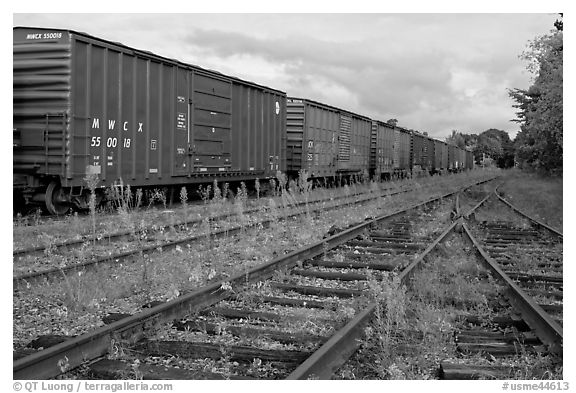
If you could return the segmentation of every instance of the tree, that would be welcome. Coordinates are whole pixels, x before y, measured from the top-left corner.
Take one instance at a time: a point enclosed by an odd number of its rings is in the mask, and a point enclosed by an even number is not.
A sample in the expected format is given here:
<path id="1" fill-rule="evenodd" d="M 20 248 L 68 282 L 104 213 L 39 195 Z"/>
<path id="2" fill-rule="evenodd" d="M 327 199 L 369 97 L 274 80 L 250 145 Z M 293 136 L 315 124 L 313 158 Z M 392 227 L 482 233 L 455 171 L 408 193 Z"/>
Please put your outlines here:
<path id="1" fill-rule="evenodd" d="M 507 132 L 496 129 L 490 129 L 483 132 L 477 136 L 477 143 L 473 150 L 476 161 L 478 162 L 482 159 L 488 157 L 494 161 L 498 167 L 505 168 L 514 166 L 514 146 Z"/>
<path id="2" fill-rule="evenodd" d="M 554 173 L 562 173 L 563 140 L 563 23 L 557 21 L 555 25 L 557 29 L 549 34 L 535 39 L 521 57 L 529 62 L 527 68 L 535 75 L 534 82 L 527 90 L 519 89 L 509 89 L 509 95 L 517 103 L 513 106 L 518 109 L 516 121 L 520 123 L 521 129 L 515 140 L 516 158 L 522 166 Z"/>
<path id="3" fill-rule="evenodd" d="M 455 145 L 461 148 L 465 148 L 466 144 L 464 135 L 460 132 L 456 130 L 452 130 L 452 134 L 450 136 L 446 137 L 446 141 L 447 143 Z"/>
<path id="4" fill-rule="evenodd" d="M 563 21 L 561 20 L 556 20 L 554 24 L 558 31 L 563 31 Z M 563 13 L 560 13 L 561 18 L 563 17 Z"/>
<path id="5" fill-rule="evenodd" d="M 386 121 L 386 123 L 392 125 L 392 126 L 396 126 L 398 122 L 398 120 L 393 118 L 394 119 L 390 119 Z"/>

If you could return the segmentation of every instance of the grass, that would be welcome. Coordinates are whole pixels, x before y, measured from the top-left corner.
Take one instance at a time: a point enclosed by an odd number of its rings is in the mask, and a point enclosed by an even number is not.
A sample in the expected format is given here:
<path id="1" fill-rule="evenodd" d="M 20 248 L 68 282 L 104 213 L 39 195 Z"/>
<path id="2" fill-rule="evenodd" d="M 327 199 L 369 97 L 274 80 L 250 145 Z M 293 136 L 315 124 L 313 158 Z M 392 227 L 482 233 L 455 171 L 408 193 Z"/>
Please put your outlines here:
<path id="1" fill-rule="evenodd" d="M 524 172 L 513 168 L 512 170 L 506 171 L 504 176 L 505 184 L 499 189 L 503 197 L 523 211 L 541 220 L 547 224 L 562 231 L 563 225 L 563 179 L 556 177 L 546 177 L 533 173 Z"/>
<path id="2" fill-rule="evenodd" d="M 477 222 L 498 222 L 505 223 L 510 226 L 523 229 L 530 229 L 532 226 L 531 222 L 514 211 L 493 196 L 474 212 L 474 217 Z"/>
<path id="3" fill-rule="evenodd" d="M 494 290 L 478 286 L 475 278 L 480 271 L 475 264 L 475 260 L 467 256 L 465 252 L 457 252 L 448 244 L 446 248 L 450 249 L 450 258 L 440 254 L 431 258 L 423 269 L 415 273 L 411 281 L 409 294 L 398 289 L 398 284 L 393 285 L 390 295 L 393 310 L 404 310 L 403 318 L 394 317 L 395 325 L 399 328 L 394 335 L 397 341 L 392 350 L 381 354 L 376 372 L 387 379 L 435 379 L 439 359 L 455 356 L 455 348 L 453 340 L 453 332 L 456 325 L 457 309 L 461 309 L 488 312 L 486 291 Z M 383 329 L 379 327 L 381 318 L 376 318 L 377 331 L 385 331 L 384 339 L 388 340 L 388 323 L 384 324 Z M 393 315 L 402 315 L 397 311 L 393 311 Z M 400 306 L 394 303 L 405 303 Z M 391 309 L 389 305 L 385 309 Z"/>
<path id="4" fill-rule="evenodd" d="M 95 209 L 96 214 L 90 217 L 86 217 L 70 214 L 63 220 L 55 221 L 49 220 L 38 226 L 29 226 L 38 222 L 40 216 L 20 217 L 15 220 L 13 226 L 14 247 L 25 247 L 35 244 L 41 244 L 37 238 L 39 234 L 47 232 L 58 234 L 55 241 L 74 239 L 96 233 L 106 234 L 131 229 L 117 220 L 118 201 L 123 200 L 133 206 L 132 213 L 146 226 L 165 224 L 166 218 L 163 212 L 167 206 L 166 193 L 158 189 L 148 192 L 148 201 L 158 201 L 157 207 L 144 203 L 144 196 L 141 188 L 127 192 L 131 187 L 120 183 L 106 190 L 111 199 L 105 208 L 99 207 Z M 270 179 L 269 186 L 277 206 L 293 205 L 297 202 L 306 202 L 302 208 L 305 212 L 310 202 L 328 197 L 349 196 L 359 193 L 381 192 L 387 189 L 401 189 L 419 186 L 431 187 L 438 183 L 446 184 L 453 183 L 455 179 L 470 179 L 472 175 L 464 174 L 437 177 L 419 178 L 415 180 L 406 179 L 401 181 L 380 183 L 372 182 L 358 183 L 353 181 L 340 189 L 319 187 L 320 182 L 316 182 L 317 187 L 313 189 L 307 173 L 303 172 L 298 180 L 289 182 L 284 174 L 278 173 L 278 181 Z M 192 219 L 205 217 L 213 207 L 213 201 L 218 200 L 218 214 L 235 212 L 235 198 L 229 198 L 229 183 L 215 184 L 199 188 L 193 194 L 184 188 L 180 190 L 180 204 L 175 204 L 170 207 L 181 222 L 185 218 Z M 245 201 L 245 209 L 262 207 L 268 204 L 269 198 L 258 198 Z M 198 194 L 205 203 L 192 205 L 190 195 Z M 95 180 L 86 178 L 86 182 L 89 186 Z M 243 193 L 247 196 L 245 185 Z"/>
<path id="5" fill-rule="evenodd" d="M 181 246 L 169 251 L 158 249 L 153 254 L 136 256 L 131 262 L 99 268 L 68 277 L 59 283 L 33 286 L 14 298 L 15 311 L 14 326 L 16 341 L 20 342 L 37 334 L 57 331 L 74 323 L 74 328 L 65 328 L 70 332 L 78 332 L 84 329 L 80 324 L 87 320 L 86 328 L 98 325 L 99 313 L 112 311 L 134 313 L 144 303 L 155 300 L 166 301 L 213 281 L 225 279 L 304 245 L 320 240 L 332 225 L 342 228 L 370 217 L 388 212 L 418 200 L 426 200 L 433 194 L 446 192 L 447 187 L 459 185 L 462 181 L 461 175 L 432 181 L 419 192 L 379 198 L 363 206 L 356 206 L 320 214 L 305 214 L 296 218 L 282 219 L 286 211 L 283 206 L 275 202 L 283 199 L 260 198 L 260 203 L 269 206 L 260 213 L 273 221 L 268 228 L 249 229 L 238 235 L 203 244 L 196 244 L 189 247 Z M 128 203 L 117 207 L 121 212 L 116 218 L 118 224 L 131 228 L 137 241 L 146 242 L 146 231 L 140 231 L 145 223 L 144 218 L 130 210 Z M 237 213 L 230 221 L 243 222 L 248 219 L 244 212 L 248 202 L 242 192 L 238 192 L 233 204 Z M 24 297 L 38 299 L 47 315 L 38 317 L 34 321 L 19 317 L 30 312 L 31 306 Z M 66 308 L 66 317 L 57 318 L 61 322 L 54 324 L 48 316 L 54 309 L 54 303 Z M 215 210 L 220 209 L 221 204 L 207 201 L 208 207 Z M 214 230 L 207 221 L 203 224 L 205 232 Z M 286 201 L 297 196 L 286 191 Z M 89 248 L 82 251 L 86 259 Z M 50 261 L 56 256 L 46 255 Z M 26 321 L 22 327 L 18 321 Z M 199 227 L 189 229 L 197 232 Z M 93 229 L 90 222 L 87 229 Z M 48 242 L 56 241 L 52 237 Z"/>
<path id="6" fill-rule="evenodd" d="M 495 313 L 494 300 L 503 294 L 503 288 L 492 280 L 488 272 L 477 264 L 476 257 L 456 234 L 442 244 L 442 249 L 427 260 L 424 267 L 412 277 L 409 290 L 402 286 L 393 275 L 382 281 L 369 280 L 369 293 L 378 305 L 375 317 L 367 330 L 362 347 L 357 353 L 339 372 L 339 377 L 345 379 L 437 379 L 440 361 L 446 359 L 458 359 L 480 364 L 500 365 L 511 370 L 510 379 L 562 379 L 562 367 L 554 357 L 529 354 L 521 350 L 516 356 L 489 360 L 478 355 L 464 355 L 458 352 L 454 340 L 454 331 L 465 328 L 459 321 L 459 314 L 473 314 L 488 322 Z"/>

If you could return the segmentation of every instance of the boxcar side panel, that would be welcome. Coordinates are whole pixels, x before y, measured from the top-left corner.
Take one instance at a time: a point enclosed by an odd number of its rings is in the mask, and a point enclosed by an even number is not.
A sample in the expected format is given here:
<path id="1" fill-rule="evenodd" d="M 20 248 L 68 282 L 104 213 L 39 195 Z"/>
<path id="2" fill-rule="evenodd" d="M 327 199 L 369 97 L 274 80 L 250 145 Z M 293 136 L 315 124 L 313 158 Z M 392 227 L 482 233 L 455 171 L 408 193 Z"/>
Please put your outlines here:
<path id="1" fill-rule="evenodd" d="M 434 166 L 436 171 L 441 171 L 439 170 L 443 169 L 442 162 L 442 142 L 437 140 L 433 140 L 434 146 Z"/>
<path id="2" fill-rule="evenodd" d="M 74 178 L 70 185 L 82 185 L 83 174 L 87 172 L 98 173 L 101 180 L 107 185 L 119 180 L 137 185 L 153 184 L 176 173 L 176 153 L 185 158 L 187 137 L 175 135 L 176 127 L 175 88 L 179 78 L 183 78 L 183 71 L 174 66 L 142 58 L 101 46 L 89 40 L 78 38 L 76 42 L 74 97 L 75 116 L 86 119 L 84 129 L 77 127 L 73 132 L 80 137 L 87 132 L 88 136 L 83 144 L 76 143 L 74 155 L 83 155 L 82 146 L 89 147 L 89 154 L 83 162 L 77 160 L 74 169 Z M 179 167 L 186 170 L 184 158 L 177 163 Z M 181 88 L 186 89 L 186 84 Z"/>
<path id="3" fill-rule="evenodd" d="M 297 172 L 302 169 L 303 159 L 303 146 L 305 122 L 305 105 L 303 101 L 298 99 L 288 98 L 286 106 L 286 167 L 288 172 L 293 173 Z"/>
<path id="4" fill-rule="evenodd" d="M 448 170 L 449 169 L 448 150 L 448 144 L 445 142 L 441 142 L 442 158 L 441 168 L 444 170 Z"/>
<path id="5" fill-rule="evenodd" d="M 414 170 L 424 169 L 426 165 L 425 158 L 426 141 L 424 136 L 419 134 L 413 133 L 412 138 L 413 136 L 412 143 L 412 166 Z"/>
<path id="6" fill-rule="evenodd" d="M 303 167 L 307 169 L 312 176 L 317 177 L 329 177 L 335 175 L 336 147 L 336 139 L 338 134 L 339 114 L 336 110 L 311 103 L 306 103 L 306 123 L 304 143 L 304 148 Z"/>
<path id="7" fill-rule="evenodd" d="M 375 175 L 380 176 L 385 173 L 389 174 L 393 172 L 394 164 L 394 150 L 395 132 L 393 127 L 381 122 L 373 122 L 373 153 L 373 166 L 375 169 Z"/>
<path id="8" fill-rule="evenodd" d="M 383 127 L 382 138 L 383 150 L 381 156 L 382 161 L 383 165 L 383 172 L 389 173 L 393 173 L 393 157 L 394 139 L 395 139 L 393 127 L 388 126 L 384 124 Z"/>
<path id="9" fill-rule="evenodd" d="M 455 149 L 456 149 L 454 145 L 448 144 L 448 169 L 450 170 L 454 170 L 455 160 Z"/>
<path id="10" fill-rule="evenodd" d="M 275 176 L 277 170 L 286 171 L 286 161 L 285 157 L 286 141 L 283 131 L 286 123 L 285 96 L 251 86 L 232 82 L 232 119 L 230 144 L 232 153 L 231 162 L 231 170 L 239 175 L 264 178 Z"/>
<path id="11" fill-rule="evenodd" d="M 14 28 L 14 100 L 13 105 L 14 135 L 14 175 L 21 179 L 18 184 L 38 187 L 57 176 L 64 187 L 85 186 L 84 176 L 88 173 L 97 174 L 105 187 L 120 179 L 126 184 L 137 186 L 182 184 L 209 181 L 214 178 L 240 180 L 274 176 L 277 170 L 285 170 L 285 93 L 135 49 L 72 31 L 28 28 Z"/>
<path id="12" fill-rule="evenodd" d="M 54 175 L 59 177 L 64 184 L 72 175 L 70 157 L 73 141 L 71 134 L 75 126 L 75 120 L 71 112 L 70 101 L 72 79 L 71 74 L 72 69 L 71 54 L 72 49 L 71 38 L 69 32 L 28 28 L 13 29 L 13 126 L 14 130 L 13 171 L 14 175 Z M 85 126 L 85 120 L 79 119 L 80 126 Z"/>
<path id="13" fill-rule="evenodd" d="M 425 148 L 426 156 L 426 169 L 429 171 L 433 171 L 435 167 L 435 149 L 434 140 L 431 138 L 427 137 L 425 138 L 426 150 Z"/>
<path id="14" fill-rule="evenodd" d="M 352 124 L 350 136 L 350 147 L 349 149 L 350 159 L 347 166 L 342 165 L 342 169 L 356 173 L 362 174 L 366 170 L 367 172 L 369 163 L 370 147 L 371 121 L 367 119 L 352 115 Z"/>
<path id="15" fill-rule="evenodd" d="M 410 133 L 397 128 L 395 131 L 394 150 L 393 154 L 394 170 L 404 172 L 411 170 L 411 159 L 412 141 L 412 137 Z"/>
<path id="16" fill-rule="evenodd" d="M 460 169 L 464 169 L 466 164 L 466 150 L 462 149 L 460 149 Z"/>
<path id="17" fill-rule="evenodd" d="M 232 160 L 231 155 L 232 124 L 231 113 L 232 85 L 229 81 L 217 79 L 199 72 L 194 72 L 193 109 L 193 121 L 190 133 L 190 139 L 192 144 L 193 174 L 222 173 L 230 169 Z M 253 144 L 246 147 L 248 155 L 254 148 Z"/>

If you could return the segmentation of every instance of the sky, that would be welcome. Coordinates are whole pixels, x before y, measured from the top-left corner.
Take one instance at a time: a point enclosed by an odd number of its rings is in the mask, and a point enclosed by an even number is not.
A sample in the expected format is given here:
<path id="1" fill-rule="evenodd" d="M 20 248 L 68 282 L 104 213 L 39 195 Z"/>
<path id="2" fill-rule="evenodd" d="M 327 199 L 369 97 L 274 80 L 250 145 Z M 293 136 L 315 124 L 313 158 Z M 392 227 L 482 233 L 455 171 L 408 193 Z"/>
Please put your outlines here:
<path id="1" fill-rule="evenodd" d="M 288 95 L 312 99 L 384 121 L 395 117 L 401 126 L 427 132 L 434 137 L 443 139 L 454 129 L 467 133 L 479 133 L 490 128 L 503 129 L 513 138 L 520 127 L 509 120 L 516 117 L 512 101 L 507 94 L 507 88 L 528 88 L 533 77 L 526 69 L 526 62 L 519 58 L 529 41 L 550 31 L 557 16 L 554 12 L 570 10 L 569 2 L 520 0 L 485 0 L 473 6 L 491 14 L 474 13 L 454 14 L 450 12 L 468 12 L 469 2 L 459 0 L 447 5 L 441 0 L 414 6 L 404 6 L 412 1 L 394 2 L 393 10 L 398 12 L 356 14 L 360 0 L 348 3 L 344 10 L 325 0 L 292 0 L 288 3 L 264 0 L 284 12 L 317 12 L 313 14 L 188 14 L 192 10 L 254 12 L 269 11 L 270 7 L 245 7 L 248 1 L 218 0 L 210 3 L 187 1 L 185 7 L 175 7 L 171 0 L 162 3 L 101 0 L 97 2 L 44 2 L 28 0 L 9 4 L 10 12 L 0 13 L 5 31 L 4 53 L 11 53 L 11 33 L 8 26 L 33 26 L 73 29 L 242 78 L 285 91 Z M 100 11 L 133 12 L 135 3 L 139 12 L 154 12 L 150 14 L 31 14 L 28 12 L 86 12 L 86 5 Z M 450 387 L 448 392 L 461 388 L 481 392 L 486 385 L 467 383 Z M 11 209 L 3 209 L 3 233 L 7 240 L 12 228 L 7 217 Z M 0 162 L 7 168 L 10 164 L 9 145 L 5 145 Z M 569 240 L 564 251 L 568 261 L 574 254 Z M 4 78 L 4 91 L 11 91 L 12 79 Z M 568 203 L 564 208 L 566 220 L 574 216 Z M 571 171 L 567 171 L 566 191 L 573 182 Z M 434 391 L 447 388 L 423 384 L 419 386 Z M 564 155 L 566 169 L 571 167 L 572 155 Z M 567 132 L 563 143 L 574 146 L 571 135 Z M 565 73 L 565 86 L 571 87 L 571 73 Z M 573 353 L 573 340 L 567 340 L 565 349 Z M 4 285 L 9 289 L 10 272 L 6 271 Z M 158 14 L 157 12 L 183 10 L 181 14 Z M 9 245 L 5 239 L 5 260 L 9 260 Z M 10 326 L 6 323 L 2 332 L 8 338 Z M 574 239 L 568 224 L 564 229 L 567 236 Z M 567 12 L 565 21 L 569 27 L 572 13 Z M 564 275 L 574 277 L 568 264 Z M 571 324 L 572 318 L 567 313 L 564 324 Z M 5 352 L 9 351 L 8 340 L 3 340 Z M 282 5 L 298 3 L 297 9 Z M 570 288 L 566 288 L 566 296 L 572 299 Z M 321 14 L 337 9 L 338 14 Z M 11 302 L 3 301 L 7 311 Z M 413 11 L 441 13 L 418 14 Z M 316 5 L 323 1 L 330 6 Z"/>
<path id="2" fill-rule="evenodd" d="M 287 92 L 288 96 L 308 98 L 383 121 L 396 118 L 401 126 L 427 132 L 431 136 L 443 139 L 453 130 L 469 133 L 480 133 L 492 127 L 506 131 L 513 138 L 520 127 L 510 120 L 515 118 L 515 110 L 506 90 L 510 88 L 528 88 L 533 77 L 526 69 L 527 62 L 519 58 L 529 41 L 552 30 L 558 15 L 551 13 L 512 13 L 420 14 L 416 13 L 314 14 L 93 14 L 34 14 L 14 13 L 12 25 L 72 29 L 234 76 Z"/>

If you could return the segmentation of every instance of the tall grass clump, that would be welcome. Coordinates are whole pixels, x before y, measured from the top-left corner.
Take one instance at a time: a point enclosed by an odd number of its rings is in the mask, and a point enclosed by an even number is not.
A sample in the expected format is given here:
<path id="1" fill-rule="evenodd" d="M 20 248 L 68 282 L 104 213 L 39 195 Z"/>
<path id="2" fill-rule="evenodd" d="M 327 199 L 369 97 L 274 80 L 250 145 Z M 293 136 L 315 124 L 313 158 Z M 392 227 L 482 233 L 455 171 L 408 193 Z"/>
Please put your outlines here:
<path id="1" fill-rule="evenodd" d="M 396 277 L 384 277 L 380 282 L 373 277 L 369 277 L 368 284 L 368 292 L 370 299 L 376 303 L 375 316 L 373 324 L 369 327 L 368 338 L 369 342 L 367 346 L 371 348 L 371 355 L 375 357 L 373 365 L 374 370 L 380 379 L 393 379 L 393 367 L 397 354 L 397 348 L 402 339 L 400 332 L 406 329 L 408 323 L 406 315 L 408 299 L 405 288 Z"/>
<path id="2" fill-rule="evenodd" d="M 183 186 L 180 191 L 179 196 L 183 211 L 184 215 L 184 224 L 186 229 L 188 229 L 188 195 L 187 190 L 185 186 Z"/>
<path id="3" fill-rule="evenodd" d="M 129 185 L 124 186 L 122 179 L 119 182 L 114 184 L 106 190 L 108 203 L 113 205 L 117 211 L 120 221 L 130 232 L 133 238 L 137 241 L 140 250 L 142 248 L 147 236 L 146 224 L 143 218 L 139 221 L 135 212 L 140 209 L 143 197 L 143 192 L 139 188 L 134 195 Z M 149 258 L 139 250 L 139 258 L 143 261 L 143 268 L 142 277 L 144 282 L 147 282 L 149 278 Z M 152 204 L 154 200 L 164 200 L 165 205 L 165 195 L 163 191 L 156 189 L 148 194 L 149 200 L 148 208 Z"/>
<path id="4" fill-rule="evenodd" d="M 308 203 L 309 201 L 309 196 L 312 189 L 312 183 L 313 182 L 309 181 L 310 176 L 307 170 L 302 169 L 298 172 L 299 174 L 297 184 L 299 192 L 304 196 L 305 207 L 307 216 L 310 215 Z"/>
<path id="5" fill-rule="evenodd" d="M 245 183 L 241 181 L 241 186 L 237 188 L 237 191 L 234 202 L 234 209 L 240 224 L 241 228 L 245 229 L 244 228 L 247 223 L 247 218 L 245 214 L 246 209 L 247 205 L 248 195 L 248 191 Z"/>
<path id="6" fill-rule="evenodd" d="M 93 239 L 96 240 L 96 188 L 100 180 L 98 174 L 91 173 L 93 174 L 88 174 L 84 177 L 84 181 L 90 191 L 89 199 L 88 204 L 90 213 L 92 232 Z"/>
<path id="7" fill-rule="evenodd" d="M 261 188 L 260 183 L 258 178 L 256 178 L 255 181 L 255 188 L 258 202 L 260 199 L 260 194 Z"/>

